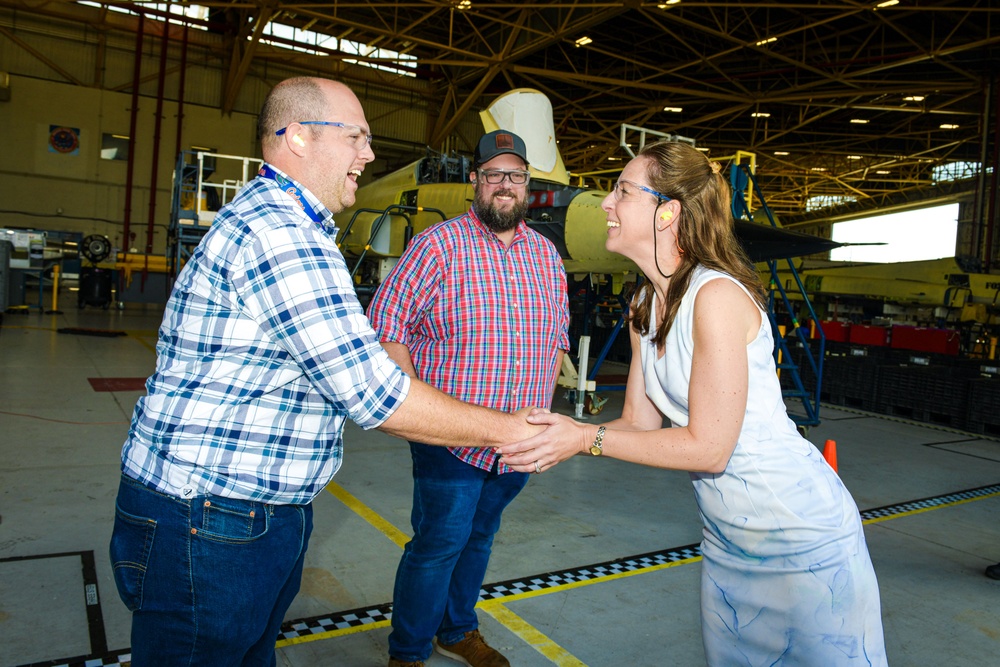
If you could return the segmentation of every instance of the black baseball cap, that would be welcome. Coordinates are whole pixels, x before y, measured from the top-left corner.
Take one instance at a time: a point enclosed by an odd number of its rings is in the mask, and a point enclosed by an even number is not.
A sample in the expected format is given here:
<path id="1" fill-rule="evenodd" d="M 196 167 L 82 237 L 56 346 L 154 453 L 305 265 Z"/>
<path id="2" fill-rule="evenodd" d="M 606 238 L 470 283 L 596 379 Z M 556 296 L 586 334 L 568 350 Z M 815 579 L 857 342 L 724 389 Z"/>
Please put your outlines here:
<path id="1" fill-rule="evenodd" d="M 501 129 L 488 133 L 480 139 L 475 150 L 473 167 L 477 168 L 484 163 L 501 154 L 512 154 L 521 158 L 528 165 L 525 143 L 520 137 L 509 131 Z"/>

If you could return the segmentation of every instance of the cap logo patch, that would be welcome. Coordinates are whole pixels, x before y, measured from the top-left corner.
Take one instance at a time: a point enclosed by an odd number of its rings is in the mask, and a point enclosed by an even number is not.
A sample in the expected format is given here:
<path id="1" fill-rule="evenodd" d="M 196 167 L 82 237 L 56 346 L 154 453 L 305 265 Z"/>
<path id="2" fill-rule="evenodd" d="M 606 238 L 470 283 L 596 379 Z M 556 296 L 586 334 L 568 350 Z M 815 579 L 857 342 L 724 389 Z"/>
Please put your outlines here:
<path id="1" fill-rule="evenodd" d="M 514 149 L 514 140 L 511 134 L 502 133 L 495 135 L 495 140 L 497 149 Z"/>

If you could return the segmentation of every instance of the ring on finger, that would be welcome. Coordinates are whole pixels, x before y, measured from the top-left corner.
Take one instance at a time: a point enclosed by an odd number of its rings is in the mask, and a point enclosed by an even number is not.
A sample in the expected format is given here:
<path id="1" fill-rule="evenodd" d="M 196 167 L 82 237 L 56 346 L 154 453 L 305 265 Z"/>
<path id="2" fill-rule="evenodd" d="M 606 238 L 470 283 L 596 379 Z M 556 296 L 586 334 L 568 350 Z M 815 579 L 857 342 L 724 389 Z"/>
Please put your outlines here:
<path id="1" fill-rule="evenodd" d="M 541 472 L 540 464 L 539 466 L 539 461 L 536 460 L 534 463 L 535 471 L 536 475 L 537 474 Z"/>

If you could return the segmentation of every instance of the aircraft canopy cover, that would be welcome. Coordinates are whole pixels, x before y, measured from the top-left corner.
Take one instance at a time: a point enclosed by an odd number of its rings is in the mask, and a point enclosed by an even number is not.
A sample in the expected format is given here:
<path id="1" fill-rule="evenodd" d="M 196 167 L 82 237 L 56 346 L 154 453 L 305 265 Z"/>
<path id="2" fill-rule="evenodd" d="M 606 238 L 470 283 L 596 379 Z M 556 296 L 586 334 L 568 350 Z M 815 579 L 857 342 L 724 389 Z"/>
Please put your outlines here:
<path id="1" fill-rule="evenodd" d="M 487 132 L 499 129 L 509 130 L 523 139 L 527 148 L 528 161 L 533 172 L 541 172 L 536 175 L 548 180 L 568 184 L 569 178 L 559 152 L 556 142 L 553 120 L 553 111 L 549 99 L 541 92 L 530 89 L 515 89 L 498 97 L 487 109 L 481 112 L 481 117 Z"/>

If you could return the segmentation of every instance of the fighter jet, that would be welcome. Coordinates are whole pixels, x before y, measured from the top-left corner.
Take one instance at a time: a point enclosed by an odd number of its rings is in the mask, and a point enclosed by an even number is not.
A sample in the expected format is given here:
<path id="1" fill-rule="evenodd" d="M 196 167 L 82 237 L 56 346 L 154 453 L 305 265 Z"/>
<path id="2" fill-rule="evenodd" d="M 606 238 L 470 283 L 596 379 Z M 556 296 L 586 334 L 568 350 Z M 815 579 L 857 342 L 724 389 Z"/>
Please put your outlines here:
<path id="1" fill-rule="evenodd" d="M 607 192 L 572 183 L 573 177 L 564 165 L 556 140 L 551 103 L 543 93 L 532 89 L 515 89 L 498 97 L 481 115 L 485 133 L 498 129 L 508 129 L 525 139 L 531 171 L 528 225 L 552 241 L 562 256 L 568 274 L 636 275 L 638 269 L 630 260 L 605 250 L 606 213 L 599 207 Z M 466 156 L 430 154 L 358 190 L 355 206 L 338 216 L 338 220 L 347 222 L 338 240 L 362 292 L 365 285 L 377 285 L 404 249 L 409 239 L 432 224 L 464 213 L 472 202 L 473 190 L 468 178 L 472 161 Z M 736 232 L 753 262 L 823 252 L 839 244 L 818 237 L 782 230 L 774 226 L 736 219 Z"/>

